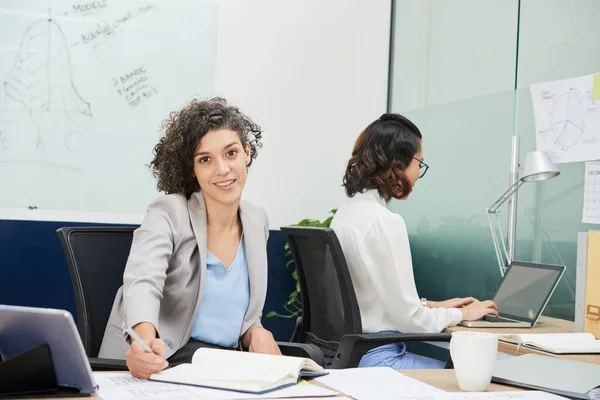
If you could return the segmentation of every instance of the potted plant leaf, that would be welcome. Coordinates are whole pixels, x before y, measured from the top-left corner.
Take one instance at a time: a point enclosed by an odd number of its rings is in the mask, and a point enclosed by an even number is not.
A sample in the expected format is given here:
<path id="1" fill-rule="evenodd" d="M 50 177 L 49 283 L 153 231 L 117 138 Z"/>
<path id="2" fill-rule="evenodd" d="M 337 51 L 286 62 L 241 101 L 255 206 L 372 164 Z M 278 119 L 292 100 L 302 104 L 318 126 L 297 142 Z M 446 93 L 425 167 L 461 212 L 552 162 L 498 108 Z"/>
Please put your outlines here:
<path id="1" fill-rule="evenodd" d="M 292 278 L 295 282 L 295 289 L 290 294 L 287 301 L 283 306 L 283 312 L 270 311 L 266 315 L 267 318 L 277 317 L 284 318 L 296 318 L 302 315 L 302 306 L 300 285 L 299 284 L 297 271 L 289 244 L 286 242 L 284 246 L 286 262 L 285 267 L 287 269 L 292 268 Z M 294 226 L 328 227 L 329 227 L 337 209 L 333 209 L 329 211 L 330 216 L 322 221 L 314 219 L 303 219 Z"/>

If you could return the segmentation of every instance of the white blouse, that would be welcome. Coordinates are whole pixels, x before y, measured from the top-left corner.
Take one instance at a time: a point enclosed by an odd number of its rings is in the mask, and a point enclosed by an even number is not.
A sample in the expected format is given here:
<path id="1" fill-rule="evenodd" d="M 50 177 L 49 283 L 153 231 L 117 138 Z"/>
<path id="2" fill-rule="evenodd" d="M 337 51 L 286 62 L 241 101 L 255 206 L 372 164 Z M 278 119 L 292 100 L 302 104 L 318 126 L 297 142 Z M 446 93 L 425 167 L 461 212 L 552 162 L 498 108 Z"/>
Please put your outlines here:
<path id="1" fill-rule="evenodd" d="M 361 314 L 363 333 L 369 333 L 390 330 L 408 333 L 433 333 L 443 331 L 446 327 L 458 324 L 462 319 L 461 310 L 454 308 L 430 308 L 422 306 L 415 285 L 408 235 L 405 223 L 401 216 L 388 210 L 386 203 L 379 195 L 377 190 L 370 190 L 364 193 L 357 193 L 353 198 L 349 198 L 337 211 L 332 221 L 331 226 L 339 240 L 345 256 L 353 283 Z"/>

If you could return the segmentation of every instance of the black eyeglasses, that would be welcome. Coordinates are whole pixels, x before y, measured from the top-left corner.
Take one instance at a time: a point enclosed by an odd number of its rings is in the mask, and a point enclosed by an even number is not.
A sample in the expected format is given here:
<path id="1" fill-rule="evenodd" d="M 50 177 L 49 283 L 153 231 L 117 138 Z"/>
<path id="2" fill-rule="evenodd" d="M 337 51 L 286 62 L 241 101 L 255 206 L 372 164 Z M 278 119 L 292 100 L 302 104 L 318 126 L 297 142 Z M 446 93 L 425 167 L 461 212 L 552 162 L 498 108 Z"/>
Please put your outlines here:
<path id="1" fill-rule="evenodd" d="M 419 178 L 422 178 L 426 173 L 429 167 L 426 163 L 419 159 L 413 156 L 412 158 L 418 161 L 419 161 L 420 165 L 419 166 L 420 169 Z"/>

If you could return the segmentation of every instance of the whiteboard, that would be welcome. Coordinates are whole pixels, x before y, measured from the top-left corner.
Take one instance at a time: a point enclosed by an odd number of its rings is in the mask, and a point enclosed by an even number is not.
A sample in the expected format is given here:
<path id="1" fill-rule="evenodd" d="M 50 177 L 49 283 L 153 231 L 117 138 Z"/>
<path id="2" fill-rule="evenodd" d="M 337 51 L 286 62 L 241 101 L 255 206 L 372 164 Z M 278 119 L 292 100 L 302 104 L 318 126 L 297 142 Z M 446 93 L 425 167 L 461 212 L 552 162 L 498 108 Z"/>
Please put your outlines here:
<path id="1" fill-rule="evenodd" d="M 156 195 L 154 181 L 146 165 L 150 162 L 162 120 L 194 96 L 210 97 L 214 91 L 214 83 L 217 9 L 214 5 L 193 1 L 162 2 L 114 1 L 103 0 L 80 4 L 62 0 L 24 1 L 3 1 L 3 11 L 0 15 L 0 156 L 1 208 L 135 213 L 142 211 L 141 205 Z"/>
<path id="2" fill-rule="evenodd" d="M 340 184 L 344 166 L 356 136 L 371 121 L 386 111 L 390 0 L 179 0 L 175 1 L 55 0 L 3 0 L 0 4 L 0 194 L 0 218 L 44 220 L 138 223 L 150 201 L 159 194 L 147 165 L 152 160 L 152 150 L 159 137 L 162 121 L 195 97 L 223 96 L 265 128 L 264 145 L 251 169 L 245 197 L 266 209 L 274 226 L 295 222 L 307 216 L 319 217 L 344 199 Z M 293 195 L 294 207 L 282 206 L 282 198 Z M 287 191 L 272 182 L 288 181 Z"/>

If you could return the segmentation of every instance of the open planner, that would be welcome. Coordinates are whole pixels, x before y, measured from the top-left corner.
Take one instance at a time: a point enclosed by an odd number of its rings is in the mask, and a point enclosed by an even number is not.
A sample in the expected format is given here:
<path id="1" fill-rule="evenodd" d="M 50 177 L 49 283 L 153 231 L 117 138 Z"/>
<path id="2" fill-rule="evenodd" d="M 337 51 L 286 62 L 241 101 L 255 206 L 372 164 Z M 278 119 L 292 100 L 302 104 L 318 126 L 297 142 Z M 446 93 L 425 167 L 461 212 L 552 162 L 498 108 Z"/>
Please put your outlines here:
<path id="1" fill-rule="evenodd" d="M 227 350 L 200 348 L 194 354 L 191 364 L 182 364 L 151 375 L 150 380 L 228 390 L 258 394 L 278 389 L 298 383 L 300 379 L 320 376 L 328 374 L 325 370 L 311 359 L 298 357 L 282 356 Z"/>
<path id="2" fill-rule="evenodd" d="M 502 334 L 498 335 L 499 340 L 518 344 L 522 346 L 536 349 L 556 354 L 577 354 L 600 353 L 600 340 L 596 340 L 592 334 L 588 333 L 559 333 L 555 334 Z"/>

